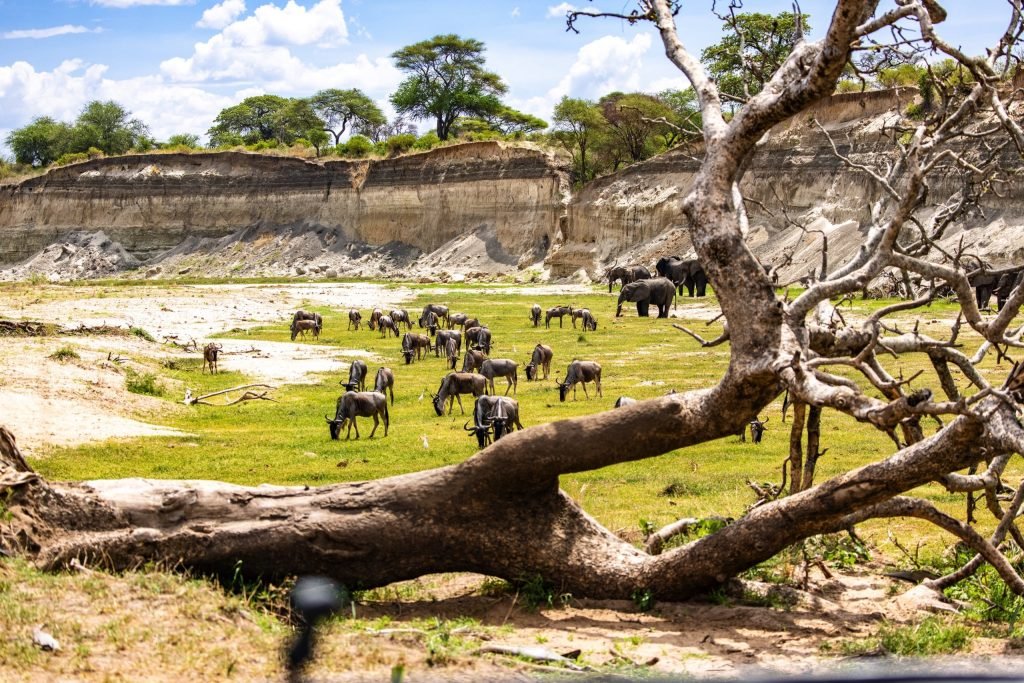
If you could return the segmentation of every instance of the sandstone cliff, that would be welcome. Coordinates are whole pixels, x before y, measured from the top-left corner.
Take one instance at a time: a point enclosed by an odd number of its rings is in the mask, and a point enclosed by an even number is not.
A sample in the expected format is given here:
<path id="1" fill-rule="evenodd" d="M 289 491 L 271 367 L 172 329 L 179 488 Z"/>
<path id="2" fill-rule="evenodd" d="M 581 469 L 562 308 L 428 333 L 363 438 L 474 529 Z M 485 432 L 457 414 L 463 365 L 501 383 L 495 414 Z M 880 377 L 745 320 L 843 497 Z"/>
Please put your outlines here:
<path id="1" fill-rule="evenodd" d="M 181 246 L 216 248 L 217 241 L 232 235 L 318 232 L 322 237 L 316 249 L 346 250 L 349 246 L 404 246 L 416 252 L 431 252 L 468 235 L 476 235 L 494 261 L 513 267 L 542 258 L 564 212 L 563 199 L 567 182 L 565 163 L 553 155 L 524 147 L 489 142 L 460 145 L 388 160 L 314 162 L 244 153 L 152 154 L 96 160 L 60 168 L 19 184 L 0 187 L 0 265 L 21 261 L 73 233 L 100 231 L 138 259 L 152 259 Z"/>

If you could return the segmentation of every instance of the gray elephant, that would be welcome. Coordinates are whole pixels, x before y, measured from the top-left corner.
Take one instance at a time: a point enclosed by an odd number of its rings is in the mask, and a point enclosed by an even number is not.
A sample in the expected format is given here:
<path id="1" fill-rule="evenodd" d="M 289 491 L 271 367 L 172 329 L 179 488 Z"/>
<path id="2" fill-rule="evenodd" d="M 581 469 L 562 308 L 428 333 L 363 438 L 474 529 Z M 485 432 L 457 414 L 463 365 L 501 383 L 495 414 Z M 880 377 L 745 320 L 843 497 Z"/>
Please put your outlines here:
<path id="1" fill-rule="evenodd" d="M 672 280 L 662 277 L 658 277 L 629 283 L 623 286 L 618 299 L 616 317 L 620 317 L 624 301 L 636 302 L 638 317 L 648 317 L 649 306 L 652 304 L 658 307 L 658 318 L 667 318 L 670 304 L 674 302 L 676 287 Z"/>
<path id="2" fill-rule="evenodd" d="M 689 296 L 693 297 L 696 289 L 696 297 L 705 297 L 708 282 L 707 277 L 700 263 L 697 259 L 684 260 L 674 256 L 660 258 L 655 266 L 659 275 L 669 278 L 678 286 L 680 295 L 682 294 L 682 288 L 686 287 Z"/>

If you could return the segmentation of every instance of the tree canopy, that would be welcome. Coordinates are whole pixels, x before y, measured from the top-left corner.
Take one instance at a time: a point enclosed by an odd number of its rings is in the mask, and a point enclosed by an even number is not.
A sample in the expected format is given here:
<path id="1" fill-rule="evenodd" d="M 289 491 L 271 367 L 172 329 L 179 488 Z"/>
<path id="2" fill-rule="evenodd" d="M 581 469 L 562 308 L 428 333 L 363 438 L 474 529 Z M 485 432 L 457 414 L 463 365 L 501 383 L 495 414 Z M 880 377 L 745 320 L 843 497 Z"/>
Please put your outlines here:
<path id="1" fill-rule="evenodd" d="M 498 74 L 485 70 L 483 53 L 486 46 L 480 41 L 461 37 L 454 34 L 445 34 L 402 48 L 391 55 L 399 69 L 409 74 L 390 99 L 397 112 L 417 118 L 433 118 L 436 122 L 436 132 L 441 141 L 449 138 L 453 124 L 460 116 L 485 117 L 496 115 L 503 108 L 500 98 L 508 89 Z"/>
<path id="2" fill-rule="evenodd" d="M 208 130 L 211 146 L 231 145 L 240 143 L 249 144 L 274 140 L 283 144 L 290 144 L 300 138 L 306 138 L 311 130 L 324 129 L 324 121 L 317 115 L 309 101 L 301 98 L 290 99 L 275 95 L 266 94 L 247 98 L 239 104 L 223 109 L 215 119 L 215 125 Z"/>
<path id="3" fill-rule="evenodd" d="M 325 122 L 324 130 L 332 134 L 336 145 L 340 143 L 342 137 L 351 125 L 355 129 L 382 125 L 386 123 L 386 118 L 374 101 L 358 89 L 327 89 L 317 92 L 310 100 L 312 110 Z"/>
<path id="4" fill-rule="evenodd" d="M 78 154 L 98 150 L 109 155 L 123 154 L 134 148 L 151 148 L 153 143 L 149 137 L 149 129 L 140 121 L 132 117 L 130 112 L 116 101 L 96 101 L 87 103 L 73 125 L 57 121 L 49 117 L 39 117 L 26 126 L 12 131 L 5 140 L 14 153 L 17 162 L 37 166 L 44 166 L 56 161 L 66 154 Z"/>
<path id="5" fill-rule="evenodd" d="M 801 14 L 801 30 L 797 31 L 796 15 L 790 12 L 783 12 L 774 16 L 762 13 L 742 13 L 730 16 L 724 21 L 723 28 L 725 34 L 719 42 L 704 49 L 701 54 L 701 60 L 706 67 L 710 76 L 715 80 L 722 96 L 731 101 L 743 101 L 760 91 L 789 55 L 801 35 L 810 31 L 809 15 Z"/>

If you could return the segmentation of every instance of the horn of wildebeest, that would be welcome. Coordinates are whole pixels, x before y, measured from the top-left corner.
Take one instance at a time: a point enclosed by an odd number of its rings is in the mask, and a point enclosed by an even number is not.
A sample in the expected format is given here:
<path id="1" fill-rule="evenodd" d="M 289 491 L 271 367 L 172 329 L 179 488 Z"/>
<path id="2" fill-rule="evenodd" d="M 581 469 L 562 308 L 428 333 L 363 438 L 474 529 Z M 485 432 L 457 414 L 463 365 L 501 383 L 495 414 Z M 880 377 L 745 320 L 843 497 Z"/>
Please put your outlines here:
<path id="1" fill-rule="evenodd" d="M 471 428 L 468 427 L 468 419 L 464 425 L 465 432 L 466 431 L 471 433 L 475 433 L 477 427 Z"/>
<path id="2" fill-rule="evenodd" d="M 325 419 L 330 425 L 338 421 L 336 420 L 335 420 L 326 415 L 325 414 Z"/>

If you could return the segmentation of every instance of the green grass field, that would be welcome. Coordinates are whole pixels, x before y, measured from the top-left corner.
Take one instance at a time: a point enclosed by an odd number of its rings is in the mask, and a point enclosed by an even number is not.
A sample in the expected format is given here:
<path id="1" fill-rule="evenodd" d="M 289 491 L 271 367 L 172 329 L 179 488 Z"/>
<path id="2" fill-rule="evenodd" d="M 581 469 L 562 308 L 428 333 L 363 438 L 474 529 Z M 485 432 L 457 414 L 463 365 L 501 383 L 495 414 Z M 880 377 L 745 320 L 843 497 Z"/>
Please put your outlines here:
<path id="1" fill-rule="evenodd" d="M 53 450 L 33 463 L 44 476 L 57 479 L 140 477 L 222 480 L 253 485 L 263 483 L 309 485 L 377 478 L 460 462 L 477 451 L 476 441 L 462 429 L 473 405 L 465 399 L 466 416 L 436 417 L 429 398 L 446 372 L 444 361 L 433 356 L 406 366 L 399 352 L 400 340 L 365 330 L 346 332 L 346 311 L 318 309 L 325 319 L 325 332 L 315 345 L 337 349 L 337 358 L 351 360 L 350 348 L 373 352 L 381 361 L 368 363 L 370 379 L 381 364 L 396 372 L 396 402 L 390 409 L 391 433 L 367 439 L 373 420 L 359 419 L 362 440 L 330 441 L 324 415 L 333 413 L 342 373 L 321 376 L 314 385 L 286 385 L 274 393 L 278 403 L 256 401 L 227 408 L 195 407 L 139 417 L 190 433 L 188 438 L 144 438 Z M 707 326 L 687 311 L 717 307 L 716 299 L 680 299 L 679 320 L 639 319 L 631 307 L 625 317 L 614 319 L 615 295 L 596 287 L 585 296 L 530 296 L 503 285 L 463 286 L 407 285 L 419 293 L 407 307 L 414 321 L 425 303 L 437 302 L 476 316 L 491 328 L 494 341 L 492 356 L 520 361 L 518 396 L 522 423 L 529 426 L 611 409 L 620 394 L 641 399 L 713 385 L 728 363 L 728 344 L 708 350 L 670 325 L 678 321 L 710 339 L 721 332 L 720 322 Z M 781 396 L 760 417 L 769 418 L 764 443 L 757 445 L 731 437 L 651 459 L 564 477 L 560 485 L 611 530 L 637 531 L 642 519 L 658 526 L 683 516 L 720 515 L 738 517 L 755 498 L 745 480 L 779 482 L 782 463 L 788 454 L 789 428 L 781 419 Z M 893 446 L 886 436 L 847 417 L 827 412 L 822 424 L 822 447 L 830 450 L 819 463 L 817 481 L 890 454 Z M 197 355 L 170 368 L 151 362 L 152 371 L 169 387 L 167 402 L 180 401 L 182 385 L 202 393 L 241 384 L 249 379 L 231 370 L 230 356 L 222 359 L 220 376 L 201 375 L 202 358 Z M 603 367 L 603 397 L 583 397 L 560 404 L 554 379 L 575 358 L 599 361 Z M 532 302 L 545 307 L 568 302 L 590 308 L 600 324 L 597 331 L 584 334 L 565 320 L 563 328 L 532 328 L 527 316 Z M 554 348 L 553 376 L 546 382 L 527 382 L 523 368 L 538 341 Z M 940 337 L 957 310 L 949 304 L 937 304 L 917 314 L 922 331 Z M 924 354 L 900 359 L 882 358 L 891 373 L 907 376 L 930 367 Z M 289 341 L 288 329 L 282 326 L 223 334 L 252 341 Z M 962 511 L 962 499 L 931 485 L 920 492 L 950 511 Z M 881 305 L 878 301 L 855 302 L 847 317 L 852 321 Z M 937 537 L 926 526 L 896 523 L 908 531 L 911 546 L 919 534 Z M 927 371 L 911 386 L 939 388 L 933 374 Z M 989 358 L 983 367 L 995 379 L 1008 371 Z M 908 315 L 900 325 L 909 331 L 914 324 Z M 662 491 L 675 484 L 671 497 Z"/>

